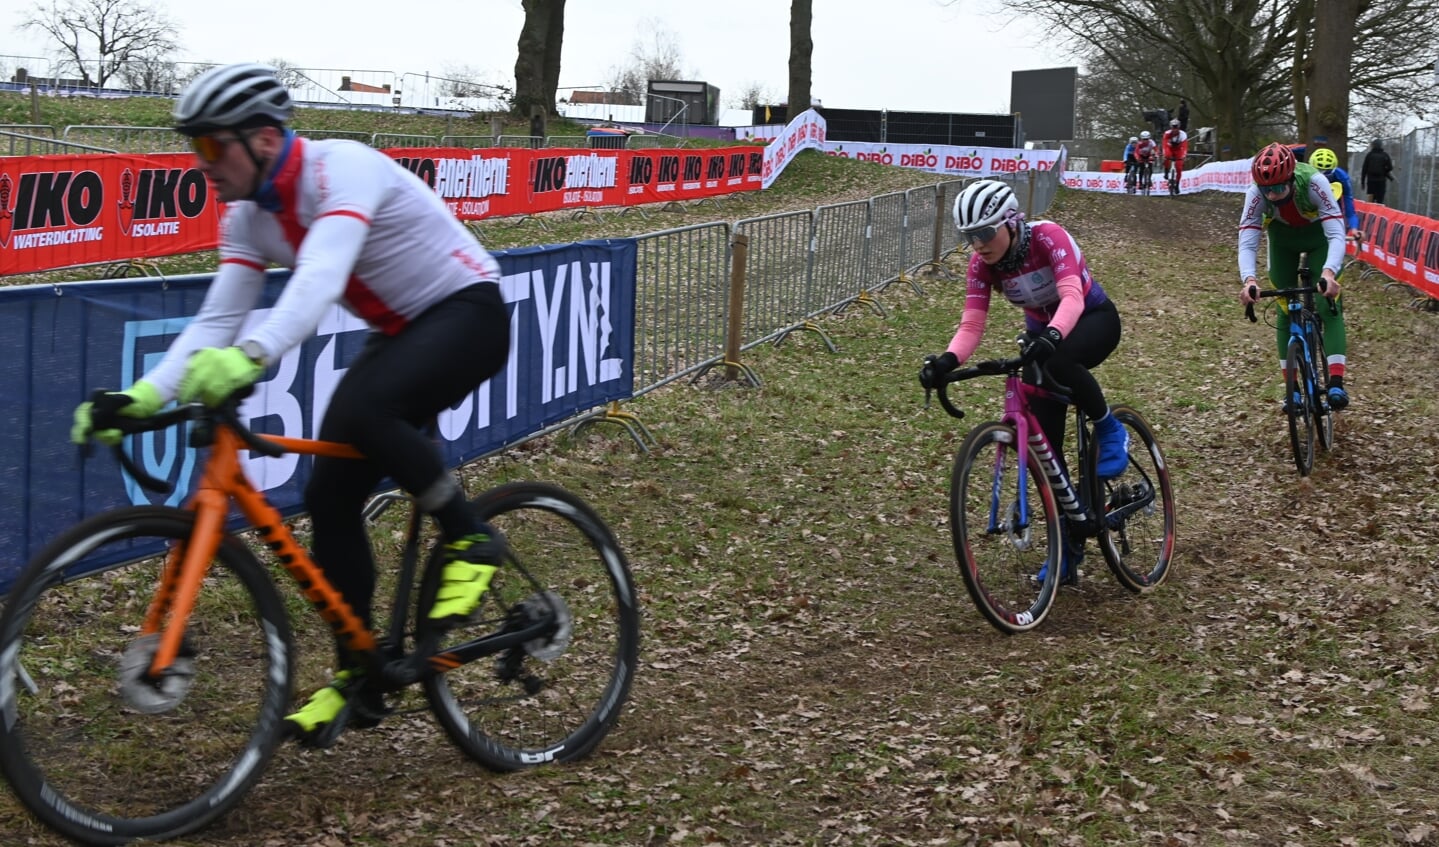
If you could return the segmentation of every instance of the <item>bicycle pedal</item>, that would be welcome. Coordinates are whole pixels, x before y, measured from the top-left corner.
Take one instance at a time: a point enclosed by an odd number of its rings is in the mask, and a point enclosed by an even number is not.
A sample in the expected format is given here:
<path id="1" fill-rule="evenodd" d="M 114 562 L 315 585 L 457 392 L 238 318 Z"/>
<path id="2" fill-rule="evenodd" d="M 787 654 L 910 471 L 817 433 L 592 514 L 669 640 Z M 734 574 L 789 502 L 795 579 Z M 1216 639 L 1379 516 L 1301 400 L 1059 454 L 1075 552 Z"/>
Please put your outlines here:
<path id="1" fill-rule="evenodd" d="M 291 721 L 284 721 L 287 738 L 308 749 L 328 749 L 334 746 L 348 725 L 350 716 L 353 710 L 351 703 L 347 702 L 328 723 L 307 731 Z"/>

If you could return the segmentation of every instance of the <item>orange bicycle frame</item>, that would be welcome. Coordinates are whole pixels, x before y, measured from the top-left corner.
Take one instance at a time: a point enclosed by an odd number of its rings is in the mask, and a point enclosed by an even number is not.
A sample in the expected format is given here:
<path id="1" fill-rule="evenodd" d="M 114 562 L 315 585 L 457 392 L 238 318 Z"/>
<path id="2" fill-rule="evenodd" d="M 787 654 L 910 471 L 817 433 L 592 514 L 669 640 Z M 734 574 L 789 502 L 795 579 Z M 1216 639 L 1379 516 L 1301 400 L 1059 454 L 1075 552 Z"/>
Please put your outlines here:
<path id="1" fill-rule="evenodd" d="M 277 509 L 253 486 L 240 465 L 239 450 L 248 448 L 230 427 L 217 423 L 198 488 L 185 507 L 197 515 L 189 540 L 171 550 L 141 628 L 141 634 L 159 634 L 159 642 L 149 672 L 157 677 L 172 665 L 180 651 L 186 625 L 204 579 L 225 535 L 225 523 L 232 500 L 297 583 L 302 593 L 331 628 L 341 644 L 355 653 L 371 653 L 376 647 L 375 638 L 289 530 Z M 294 454 L 362 459 L 362 454 L 349 444 L 281 436 L 263 436 L 266 440 Z"/>

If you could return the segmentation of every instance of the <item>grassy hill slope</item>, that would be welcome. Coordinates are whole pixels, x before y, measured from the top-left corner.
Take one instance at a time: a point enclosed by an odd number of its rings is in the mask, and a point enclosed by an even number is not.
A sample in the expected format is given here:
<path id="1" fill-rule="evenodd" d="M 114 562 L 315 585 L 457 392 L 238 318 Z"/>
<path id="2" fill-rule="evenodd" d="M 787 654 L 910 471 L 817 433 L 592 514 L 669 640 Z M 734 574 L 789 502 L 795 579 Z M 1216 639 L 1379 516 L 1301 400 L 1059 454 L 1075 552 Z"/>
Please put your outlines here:
<path id="1" fill-rule="evenodd" d="M 1180 538 L 1173 577 L 1153 595 L 1134 598 L 1116 585 L 1092 550 L 1079 587 L 1064 590 L 1047 624 L 1026 638 L 998 636 L 970 605 L 955 565 L 945 518 L 951 455 L 970 425 L 1000 414 L 998 384 L 967 383 L 963 423 L 925 406 L 915 376 L 922 355 L 945 347 L 963 305 L 962 281 L 932 274 L 922 296 L 900 285 L 881 293 L 885 318 L 859 308 L 824 320 L 838 353 L 806 333 L 745 355 L 765 387 L 676 384 L 627 405 L 659 438 L 653 455 L 640 454 L 620 429 L 593 428 L 584 440 L 545 439 L 467 471 L 474 489 L 510 478 L 546 478 L 582 493 L 613 524 L 632 561 L 645 612 L 641 670 L 625 717 L 591 760 L 574 766 L 498 778 L 461 759 L 424 711 L 399 716 L 322 754 L 290 747 L 239 809 L 189 843 L 225 845 L 641 844 L 650 845 L 994 845 L 1433 844 L 1439 841 L 1434 700 L 1439 694 L 1435 565 L 1439 563 L 1439 443 L 1431 379 L 1439 365 L 1439 315 L 1409 311 L 1381 279 L 1347 280 L 1352 408 L 1341 415 L 1335 449 L 1306 481 L 1295 476 L 1280 408 L 1273 329 L 1247 323 L 1236 300 L 1236 195 L 1139 198 L 1064 192 L 1049 216 L 1070 227 L 1124 318 L 1124 341 L 1098 373 L 1112 399 L 1137 405 L 1157 428 L 1175 479 Z M 802 155 L 771 199 L 793 188 L 800 207 L 880 192 L 916 176 L 875 166 Z M 0 794 L 0 828 L 9 844 L 57 844 Z M 302 686 L 322 683 L 330 650 L 312 625 L 301 661 Z M 1020 321 L 1017 311 L 997 304 L 981 354 L 998 354 Z M 749 217 L 770 198 L 724 208 L 724 218 Z"/>

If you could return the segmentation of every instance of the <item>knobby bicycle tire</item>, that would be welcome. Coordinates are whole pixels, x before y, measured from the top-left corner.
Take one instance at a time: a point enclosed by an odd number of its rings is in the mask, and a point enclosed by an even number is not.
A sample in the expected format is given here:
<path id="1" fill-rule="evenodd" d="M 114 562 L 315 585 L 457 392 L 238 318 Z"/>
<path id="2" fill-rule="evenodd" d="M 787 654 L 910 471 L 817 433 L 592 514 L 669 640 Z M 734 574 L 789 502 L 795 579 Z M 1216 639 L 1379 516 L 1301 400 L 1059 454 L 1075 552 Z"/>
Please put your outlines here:
<path id="1" fill-rule="evenodd" d="M 75 841 L 106 845 L 172 838 L 203 827 L 230 809 L 260 776 L 282 738 L 281 721 L 291 696 L 292 638 L 283 603 L 262 565 L 238 538 L 224 536 L 188 619 L 183 650 L 172 675 L 153 687 L 133 679 L 153 655 L 154 636 L 136 639 L 165 563 L 165 549 L 186 543 L 194 528 L 195 514 L 181 509 L 147 506 L 119 509 L 93 516 L 65 532 L 36 555 L 14 586 L 0 620 L 0 772 L 21 801 L 42 822 Z M 107 561 L 106 569 L 84 575 L 78 570 L 95 561 Z"/>
<path id="2" fill-rule="evenodd" d="M 503 535 L 511 557 L 494 576 L 478 610 L 468 623 L 445 634 L 447 647 L 552 614 L 556 623 L 548 635 L 426 679 L 424 687 L 430 707 L 449 737 L 464 753 L 491 770 L 505 773 L 546 763 L 572 761 L 588 755 L 613 727 L 627 698 L 638 660 L 639 612 L 629 566 L 613 534 L 598 515 L 578 497 L 558 487 L 538 482 L 515 482 L 494 488 L 471 501 L 479 516 Z M 438 568 L 430 567 L 421 586 L 419 608 L 427 610 L 435 597 Z"/>
<path id="3" fill-rule="evenodd" d="M 1296 339 L 1291 341 L 1287 349 L 1285 387 L 1285 408 L 1293 457 L 1300 476 L 1308 476 L 1313 468 L 1315 449 L 1315 431 L 1310 388 L 1313 382 L 1301 342 Z"/>
<path id="4" fill-rule="evenodd" d="M 1097 544 L 1117 582 L 1134 593 L 1146 593 L 1163 584 L 1170 572 L 1175 543 L 1175 505 L 1169 471 L 1153 431 L 1140 413 L 1128 406 L 1116 405 L 1110 411 L 1129 432 L 1129 463 L 1120 476 L 1099 481 L 1097 499 L 1101 528 Z M 1092 450 L 1086 470 L 1092 472 L 1098 450 Z"/>
<path id="5" fill-rule="evenodd" d="M 1055 600 L 1059 579 L 1060 545 L 1059 512 L 1039 460 L 1026 444 L 1016 448 L 1016 432 L 1001 422 L 988 422 L 971 430 L 958 450 L 951 477 L 950 520 L 953 547 L 967 591 L 976 607 L 991 625 L 1007 635 L 1031 631 L 1045 620 Z M 1018 481 L 1018 461 L 1027 462 L 1026 496 L 1028 516 L 1021 511 Z M 1035 578 L 1043 570 L 1044 579 Z"/>
<path id="6" fill-rule="evenodd" d="M 1316 395 L 1312 399 L 1312 406 L 1317 432 L 1317 443 L 1320 449 L 1327 452 L 1333 448 L 1334 438 L 1334 419 L 1328 403 L 1329 374 L 1328 370 L 1327 355 L 1324 347 L 1321 322 L 1316 319 L 1309 329 L 1310 356 L 1314 369 L 1314 383 Z"/>

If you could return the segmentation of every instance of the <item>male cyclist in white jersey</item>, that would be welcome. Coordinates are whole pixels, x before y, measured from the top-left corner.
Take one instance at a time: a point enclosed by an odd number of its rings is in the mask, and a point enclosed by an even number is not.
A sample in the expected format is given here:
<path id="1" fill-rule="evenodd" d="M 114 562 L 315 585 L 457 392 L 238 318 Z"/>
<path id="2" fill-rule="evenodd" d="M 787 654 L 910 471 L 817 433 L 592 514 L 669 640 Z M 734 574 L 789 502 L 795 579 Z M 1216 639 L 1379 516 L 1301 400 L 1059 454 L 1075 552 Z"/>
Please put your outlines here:
<path id="1" fill-rule="evenodd" d="M 115 416 L 149 417 L 172 397 L 214 406 L 257 382 L 270 364 L 314 334 L 322 315 L 336 302 L 366 321 L 374 331 L 335 388 L 318 434 L 319 439 L 353 444 L 365 460 L 317 457 L 305 495 L 315 560 L 360 618 L 370 624 L 375 569 L 361 507 L 384 477 L 391 477 L 438 521 L 446 543 L 442 588 L 429 617 L 443 624 L 464 619 L 476 606 L 502 556 L 502 541 L 475 517 L 437 447 L 421 428 L 500 370 L 508 357 L 510 330 L 496 262 L 426 184 L 381 152 L 354 141 L 302 139 L 286 126 L 294 111 L 290 95 L 271 67 L 240 63 L 211 69 L 191 82 L 174 109 L 175 128 L 191 139 L 197 165 L 225 204 L 218 270 L 199 312 L 153 369 L 123 392 L 110 392 L 77 408 L 72 440 L 118 443 Z M 329 746 L 346 723 L 372 725 L 384 714 L 384 702 L 364 685 L 362 666 L 342 649 L 335 681 L 286 718 L 291 734 L 311 746 Z M 242 322 L 259 300 L 270 264 L 294 271 L 265 319 L 241 333 Z"/>

